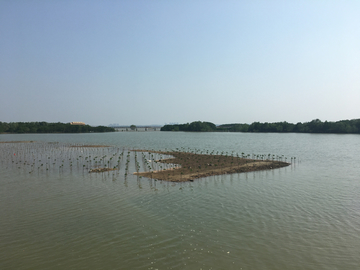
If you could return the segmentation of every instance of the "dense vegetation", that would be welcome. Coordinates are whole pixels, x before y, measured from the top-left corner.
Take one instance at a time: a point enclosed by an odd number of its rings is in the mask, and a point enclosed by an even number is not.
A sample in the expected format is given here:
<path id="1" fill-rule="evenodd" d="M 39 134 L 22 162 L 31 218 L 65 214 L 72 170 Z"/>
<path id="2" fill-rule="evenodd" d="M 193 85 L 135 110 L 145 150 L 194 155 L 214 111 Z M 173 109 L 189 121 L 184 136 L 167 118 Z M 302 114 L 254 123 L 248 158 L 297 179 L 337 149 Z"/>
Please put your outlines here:
<path id="1" fill-rule="evenodd" d="M 89 125 L 72 125 L 69 123 L 63 123 L 57 122 L 59 123 L 35 122 L 9 122 L 11 123 L 0 122 L 0 133 L 78 133 L 101 132 L 112 132 L 116 130 L 110 127 L 102 126 L 93 127 Z"/>
<path id="2" fill-rule="evenodd" d="M 216 127 L 213 123 L 196 121 L 190 124 L 172 125 L 166 125 L 160 129 L 162 131 L 218 131 L 241 132 L 280 132 L 285 133 L 285 132 L 308 133 L 355 133 L 360 134 L 360 119 L 348 120 L 343 120 L 335 122 L 322 121 L 318 119 L 316 119 L 309 122 L 293 124 L 286 122 L 265 123 L 255 122 L 251 124 L 226 124 Z"/>
<path id="3" fill-rule="evenodd" d="M 200 132 L 217 131 L 217 128 L 215 124 L 208 122 L 195 121 L 195 122 L 183 124 L 167 125 L 163 126 L 161 129 L 161 131 L 185 131 Z"/>

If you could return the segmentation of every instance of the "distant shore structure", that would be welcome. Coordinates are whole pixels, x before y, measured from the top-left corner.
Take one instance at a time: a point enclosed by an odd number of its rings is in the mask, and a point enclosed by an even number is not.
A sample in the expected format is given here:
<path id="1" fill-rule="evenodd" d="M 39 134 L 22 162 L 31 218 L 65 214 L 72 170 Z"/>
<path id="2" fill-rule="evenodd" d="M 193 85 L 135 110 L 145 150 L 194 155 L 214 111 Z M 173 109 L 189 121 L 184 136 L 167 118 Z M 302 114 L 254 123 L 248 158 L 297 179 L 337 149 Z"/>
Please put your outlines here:
<path id="1" fill-rule="evenodd" d="M 161 126 L 136 126 L 136 128 L 132 130 L 130 126 L 110 126 L 113 127 L 116 131 L 121 132 L 127 131 L 131 132 L 135 132 L 150 131 L 160 131 Z"/>
<path id="2" fill-rule="evenodd" d="M 85 123 L 83 122 L 70 122 L 71 125 L 85 125 Z"/>

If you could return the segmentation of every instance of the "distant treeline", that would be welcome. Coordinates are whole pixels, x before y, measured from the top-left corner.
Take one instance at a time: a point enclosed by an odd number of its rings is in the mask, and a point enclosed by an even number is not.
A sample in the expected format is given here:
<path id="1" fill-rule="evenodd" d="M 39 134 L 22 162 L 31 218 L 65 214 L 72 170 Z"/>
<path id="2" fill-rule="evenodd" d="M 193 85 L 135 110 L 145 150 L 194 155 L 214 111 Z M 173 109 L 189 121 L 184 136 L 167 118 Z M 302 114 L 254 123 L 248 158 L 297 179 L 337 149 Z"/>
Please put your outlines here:
<path id="1" fill-rule="evenodd" d="M 89 125 L 72 125 L 69 123 L 63 123 L 57 122 L 59 123 L 35 122 L 9 122 L 11 123 L 0 122 L 0 133 L 78 133 L 101 132 L 112 132 L 116 130 L 110 127 L 102 126 L 93 127 Z"/>
<path id="2" fill-rule="evenodd" d="M 164 131 L 187 131 L 200 132 L 204 132 L 217 131 L 218 130 L 215 124 L 208 122 L 195 121 L 195 122 L 183 124 L 167 125 L 164 126 L 159 130 Z"/>
<path id="3" fill-rule="evenodd" d="M 251 124 L 226 124 L 218 126 L 212 123 L 199 121 L 185 124 L 166 125 L 160 129 L 162 131 L 207 131 L 230 132 L 273 132 L 284 133 L 288 132 L 303 133 L 355 133 L 360 134 L 360 119 L 348 120 L 343 120 L 335 122 L 322 121 L 318 119 L 316 119 L 309 122 L 293 124 L 286 122 L 265 123 L 255 122 Z"/>

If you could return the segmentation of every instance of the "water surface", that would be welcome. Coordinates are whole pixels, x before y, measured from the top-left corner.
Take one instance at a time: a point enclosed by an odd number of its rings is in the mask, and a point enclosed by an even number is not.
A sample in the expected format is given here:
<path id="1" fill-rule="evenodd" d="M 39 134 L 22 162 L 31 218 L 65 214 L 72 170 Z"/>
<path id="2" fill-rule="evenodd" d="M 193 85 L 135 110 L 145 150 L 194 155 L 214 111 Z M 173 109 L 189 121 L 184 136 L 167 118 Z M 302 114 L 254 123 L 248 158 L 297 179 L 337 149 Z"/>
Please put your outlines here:
<path id="1" fill-rule="evenodd" d="M 360 264 L 360 174 L 359 163 L 360 135 L 213 133 L 130 132 L 100 134 L 50 134 L 0 135 L 0 141 L 29 140 L 40 142 L 103 144 L 121 148 L 162 149 L 187 148 L 251 154 L 274 154 L 298 158 L 291 166 L 277 170 L 208 177 L 189 183 L 171 183 L 136 177 L 129 173 L 126 177 L 123 170 L 99 174 L 90 174 L 82 169 L 62 172 L 58 170 L 29 172 L 5 161 L 0 161 L 0 269 L 340 269 L 357 269 Z M 130 158 L 129 171 L 135 171 L 134 152 Z"/>

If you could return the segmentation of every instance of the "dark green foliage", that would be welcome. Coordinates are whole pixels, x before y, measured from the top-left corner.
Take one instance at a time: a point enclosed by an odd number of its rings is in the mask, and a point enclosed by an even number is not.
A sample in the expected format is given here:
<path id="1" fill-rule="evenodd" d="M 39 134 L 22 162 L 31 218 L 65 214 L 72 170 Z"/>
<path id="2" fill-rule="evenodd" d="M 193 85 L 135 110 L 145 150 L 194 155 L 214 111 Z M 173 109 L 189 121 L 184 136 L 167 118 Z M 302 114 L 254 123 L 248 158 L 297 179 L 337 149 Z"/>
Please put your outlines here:
<path id="1" fill-rule="evenodd" d="M 161 131 L 183 131 L 202 132 L 217 131 L 216 125 L 210 122 L 206 122 L 196 121 L 194 122 L 185 124 L 175 125 L 166 125 L 161 128 Z"/>
<path id="2" fill-rule="evenodd" d="M 197 121 L 190 123 L 190 125 L 188 127 L 188 131 L 199 131 L 203 132 L 210 131 L 216 131 L 216 125 L 210 122 L 206 122 Z"/>
<path id="3" fill-rule="evenodd" d="M 286 122 L 265 123 L 255 122 L 250 125 L 246 124 L 228 124 L 219 126 L 218 128 L 227 129 L 227 131 L 238 132 L 280 132 L 285 133 L 287 132 L 304 133 L 360 133 L 360 119 L 348 120 L 343 120 L 335 122 L 329 122 L 327 121 L 323 122 L 319 119 L 315 119 L 310 122 L 300 123 L 294 124 Z"/>
<path id="4" fill-rule="evenodd" d="M 285 121 L 272 123 L 264 122 L 266 123 L 255 122 L 251 124 L 225 124 L 216 127 L 214 124 L 207 122 L 201 122 L 199 121 L 185 124 L 175 125 L 166 125 L 161 128 L 161 131 L 206 131 L 229 132 L 266 132 L 287 133 L 291 132 L 298 133 L 353 133 L 360 134 L 360 119 L 347 120 L 343 120 L 335 122 L 322 121 L 318 119 L 316 119 L 309 122 L 293 124 Z"/>
<path id="5" fill-rule="evenodd" d="M 72 125 L 69 123 L 63 123 L 57 122 L 59 123 L 35 122 L 9 122 L 11 123 L 0 122 L 0 133 L 78 133 L 101 132 L 112 132 L 116 129 L 109 127 L 101 126 L 93 127 L 89 125 Z"/>

